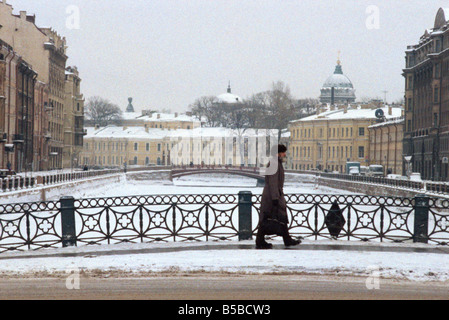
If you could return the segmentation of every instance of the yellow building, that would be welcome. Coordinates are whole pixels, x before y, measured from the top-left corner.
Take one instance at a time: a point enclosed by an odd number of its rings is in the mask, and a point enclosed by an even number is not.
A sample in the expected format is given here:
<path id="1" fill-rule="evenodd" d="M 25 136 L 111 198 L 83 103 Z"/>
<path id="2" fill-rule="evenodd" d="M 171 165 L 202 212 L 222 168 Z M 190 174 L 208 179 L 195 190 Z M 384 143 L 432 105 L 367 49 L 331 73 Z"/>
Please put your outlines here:
<path id="1" fill-rule="evenodd" d="M 289 155 L 291 159 L 289 163 L 291 169 L 298 170 L 310 170 L 314 169 L 332 171 L 345 172 L 346 162 L 350 161 L 359 162 L 363 165 L 370 165 L 369 150 L 370 144 L 368 127 L 376 123 L 377 119 L 375 113 L 378 107 L 374 105 L 367 105 L 365 106 L 320 107 L 316 115 L 298 120 L 290 122 L 289 127 L 290 132 Z M 382 109 L 386 118 L 389 119 L 401 116 L 402 109 L 398 107 L 383 107 Z"/>
<path id="2" fill-rule="evenodd" d="M 87 128 L 87 134 L 84 138 L 84 148 L 80 155 L 81 164 L 96 167 L 121 167 L 125 164 L 130 165 L 168 164 L 170 162 L 168 146 L 164 144 L 166 135 L 164 131 L 159 129 L 151 129 L 139 127 L 124 127 L 108 126 L 104 128 Z"/>
<path id="3" fill-rule="evenodd" d="M 66 168 L 77 167 L 80 162 L 78 158 L 83 149 L 83 137 L 86 133 L 84 130 L 84 98 L 81 93 L 80 86 L 81 80 L 79 76 L 79 73 L 76 67 L 67 67 L 65 74 L 66 79 L 65 82 L 65 88 L 66 96 L 64 107 L 64 138 L 63 161 L 63 167 Z"/>
<path id="4" fill-rule="evenodd" d="M 370 152 L 370 163 L 383 166 L 386 174 L 403 174 L 403 157 L 404 117 L 399 118 L 369 126 L 370 146 L 369 148 Z"/>
<path id="5" fill-rule="evenodd" d="M 276 141 L 277 130 L 260 130 L 250 129 L 243 132 L 226 128 L 203 128 L 172 130 L 156 128 L 108 126 L 104 128 L 87 128 L 87 134 L 84 138 L 84 148 L 80 155 L 80 164 L 92 167 L 123 167 L 125 163 L 129 165 L 211 165 L 254 166 L 264 165 L 268 162 L 270 145 Z"/>

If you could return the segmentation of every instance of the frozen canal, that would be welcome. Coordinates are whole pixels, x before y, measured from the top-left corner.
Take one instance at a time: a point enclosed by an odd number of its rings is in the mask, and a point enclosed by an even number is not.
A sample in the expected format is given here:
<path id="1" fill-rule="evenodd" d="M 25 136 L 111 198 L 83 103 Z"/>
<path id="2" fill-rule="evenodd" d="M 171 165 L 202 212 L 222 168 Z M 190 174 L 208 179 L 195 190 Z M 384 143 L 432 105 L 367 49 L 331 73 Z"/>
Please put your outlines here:
<path id="1" fill-rule="evenodd" d="M 237 194 L 241 191 L 250 191 L 254 194 L 262 194 L 263 187 L 256 187 L 256 180 L 251 178 L 222 174 L 202 174 L 200 175 L 186 176 L 174 180 L 173 182 L 164 180 L 160 181 L 154 180 L 132 180 L 128 178 L 122 183 L 118 183 L 97 189 L 91 188 L 85 188 L 74 190 L 73 197 L 78 198 L 107 197 L 142 195 L 177 194 Z M 308 176 L 293 174 L 287 174 L 284 189 L 284 194 L 350 194 L 350 192 L 316 185 L 314 176 Z"/>

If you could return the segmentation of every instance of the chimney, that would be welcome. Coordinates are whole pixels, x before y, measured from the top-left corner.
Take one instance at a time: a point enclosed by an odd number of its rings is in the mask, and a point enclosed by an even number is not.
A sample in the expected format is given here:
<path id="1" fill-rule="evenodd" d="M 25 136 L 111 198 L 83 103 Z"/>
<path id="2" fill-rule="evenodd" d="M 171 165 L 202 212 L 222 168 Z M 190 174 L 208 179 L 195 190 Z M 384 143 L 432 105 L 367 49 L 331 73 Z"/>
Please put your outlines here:
<path id="1" fill-rule="evenodd" d="M 127 130 L 128 128 L 129 127 L 125 126 L 123 127 L 123 131 Z"/>
<path id="2" fill-rule="evenodd" d="M 149 128 L 147 124 L 145 124 L 145 130 L 148 134 L 149 131 Z"/>
<path id="3" fill-rule="evenodd" d="M 388 106 L 388 115 L 391 116 L 392 116 L 393 112 L 392 114 L 392 106 Z"/>
<path id="4" fill-rule="evenodd" d="M 160 119 L 161 115 L 159 114 L 157 114 L 157 119 Z"/>
<path id="5" fill-rule="evenodd" d="M 178 118 L 178 113 L 176 111 L 175 116 L 175 118 Z"/>
<path id="6" fill-rule="evenodd" d="M 319 106 L 317 106 L 316 111 L 317 109 L 316 114 L 319 115 L 321 111 L 321 107 Z"/>
<path id="7" fill-rule="evenodd" d="M 27 14 L 27 12 L 25 11 L 20 11 L 20 18 L 24 20 L 26 20 Z"/>
<path id="8" fill-rule="evenodd" d="M 348 111 L 348 105 L 344 105 L 344 113 L 345 115 Z"/>

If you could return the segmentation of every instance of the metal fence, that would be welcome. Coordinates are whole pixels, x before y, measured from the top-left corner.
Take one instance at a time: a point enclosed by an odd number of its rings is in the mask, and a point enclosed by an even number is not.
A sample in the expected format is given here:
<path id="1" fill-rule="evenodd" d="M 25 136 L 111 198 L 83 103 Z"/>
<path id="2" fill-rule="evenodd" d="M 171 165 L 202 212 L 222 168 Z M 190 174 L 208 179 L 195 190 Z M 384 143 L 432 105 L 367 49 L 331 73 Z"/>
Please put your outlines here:
<path id="1" fill-rule="evenodd" d="M 15 250 L 33 250 L 80 245 L 96 245 L 128 242 L 139 243 L 199 241 L 214 241 L 247 240 L 253 238 L 257 231 L 258 218 L 261 196 L 243 191 L 238 194 L 214 195 L 162 195 L 83 199 L 65 197 L 57 201 L 0 205 L 0 252 Z M 404 198 L 352 195 L 313 195 L 289 194 L 286 197 L 291 234 L 312 240 L 331 239 L 355 240 L 359 241 L 398 242 L 410 241 L 445 245 L 449 245 L 449 201 L 423 196 L 412 198 Z M 336 235 L 329 215 L 335 212 L 336 205 L 343 221 Z"/>
<path id="2" fill-rule="evenodd" d="M 430 192 L 443 195 L 449 195 L 449 182 L 423 181 L 416 181 L 395 179 L 391 179 L 383 177 L 378 177 L 357 175 L 353 175 L 333 173 L 328 173 L 317 171 L 310 171 L 286 170 L 286 172 L 291 173 L 295 173 L 308 174 L 330 179 L 344 180 L 347 181 L 358 182 L 383 185 L 398 188 Z"/>

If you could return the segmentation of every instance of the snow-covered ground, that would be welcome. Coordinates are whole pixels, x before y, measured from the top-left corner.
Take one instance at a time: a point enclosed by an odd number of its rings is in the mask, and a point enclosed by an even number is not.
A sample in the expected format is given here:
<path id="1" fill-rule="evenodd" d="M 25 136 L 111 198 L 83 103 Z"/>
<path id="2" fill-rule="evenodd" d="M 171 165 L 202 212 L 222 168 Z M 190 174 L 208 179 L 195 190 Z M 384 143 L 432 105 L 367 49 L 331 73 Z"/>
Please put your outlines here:
<path id="1" fill-rule="evenodd" d="M 201 246 L 205 243 L 183 244 L 184 250 L 172 252 L 127 254 L 127 250 L 138 250 L 156 248 L 170 248 L 180 245 L 173 243 L 168 244 L 127 244 L 96 247 L 88 247 L 57 249 L 51 252 L 78 253 L 79 257 L 39 257 L 39 255 L 49 253 L 45 250 L 34 253 L 35 258 L 1 260 L 0 267 L 0 275 L 6 276 L 11 275 L 39 274 L 44 275 L 58 275 L 75 270 L 86 273 L 101 273 L 105 274 L 138 276 L 150 273 L 160 274 L 175 273 L 204 273 L 275 274 L 311 274 L 341 276 L 360 276 L 364 277 L 377 275 L 381 278 L 388 278 L 417 281 L 449 281 L 449 255 L 433 253 L 353 251 L 337 250 L 268 250 L 238 249 L 200 250 L 195 250 L 195 246 Z M 124 254 L 106 255 L 100 254 L 111 250 L 119 251 L 123 250 Z M 212 248 L 221 243 L 209 243 Z M 354 246 L 367 246 L 355 242 Z M 253 244 L 247 241 L 242 244 Z M 310 244 L 311 240 L 303 243 Z M 20 253 L 15 255 L 20 258 Z"/>

